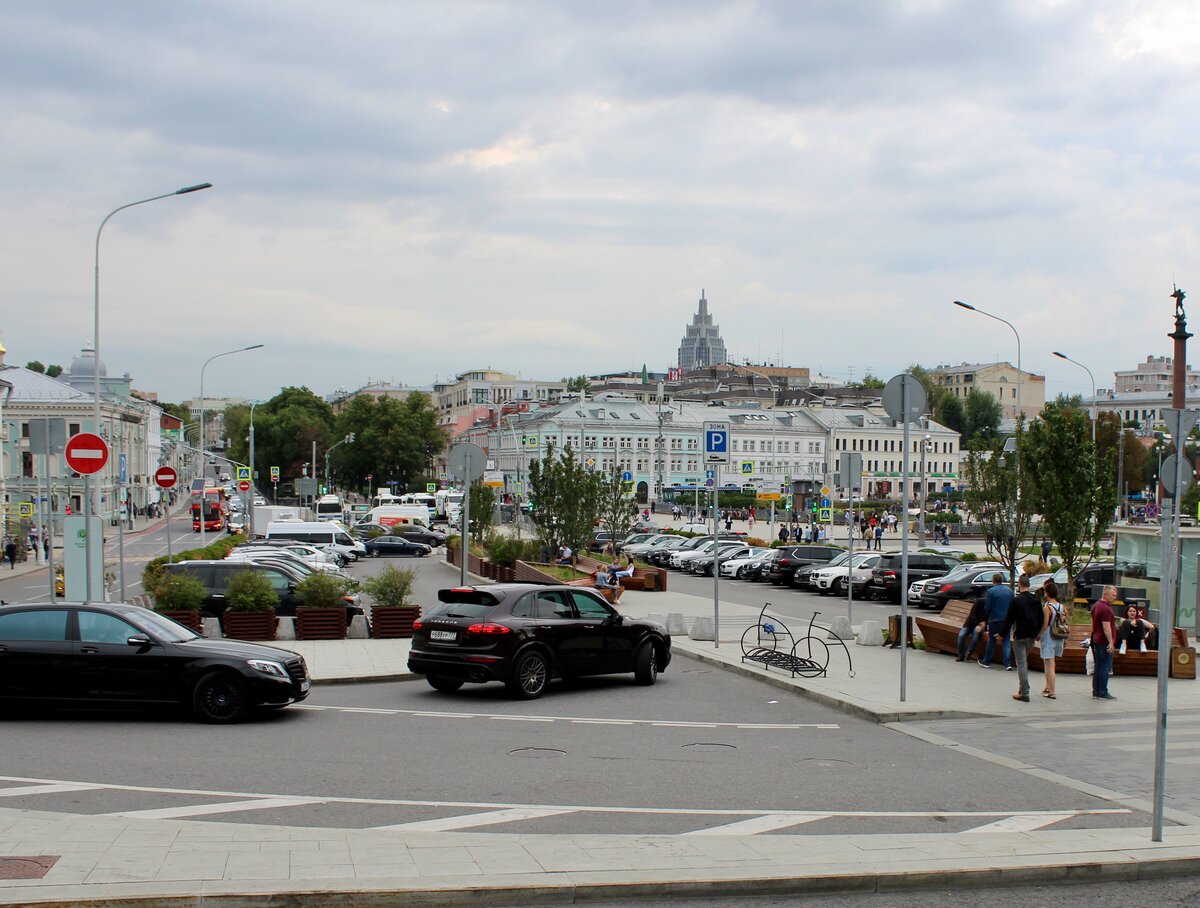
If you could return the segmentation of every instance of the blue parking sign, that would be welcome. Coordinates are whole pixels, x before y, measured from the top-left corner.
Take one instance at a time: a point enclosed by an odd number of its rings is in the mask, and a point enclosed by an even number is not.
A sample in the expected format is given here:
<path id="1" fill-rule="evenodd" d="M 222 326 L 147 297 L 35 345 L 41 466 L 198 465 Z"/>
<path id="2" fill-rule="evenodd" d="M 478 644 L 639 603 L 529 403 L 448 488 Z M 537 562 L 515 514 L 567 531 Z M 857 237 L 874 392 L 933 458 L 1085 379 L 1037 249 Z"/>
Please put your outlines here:
<path id="1" fill-rule="evenodd" d="M 729 424 L 725 422 L 704 422 L 704 431 L 705 463 L 710 464 L 727 464 L 729 459 Z"/>

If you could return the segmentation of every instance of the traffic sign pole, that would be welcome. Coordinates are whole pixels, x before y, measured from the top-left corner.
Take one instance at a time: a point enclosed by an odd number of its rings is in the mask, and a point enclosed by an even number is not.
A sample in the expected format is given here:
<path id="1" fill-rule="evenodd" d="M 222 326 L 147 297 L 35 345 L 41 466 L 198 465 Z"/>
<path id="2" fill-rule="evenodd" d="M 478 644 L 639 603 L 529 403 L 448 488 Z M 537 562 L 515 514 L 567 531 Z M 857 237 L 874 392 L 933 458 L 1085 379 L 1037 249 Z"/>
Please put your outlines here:
<path id="1" fill-rule="evenodd" d="M 719 610 L 720 543 L 719 530 L 719 508 L 718 504 L 719 492 L 719 467 L 714 478 L 713 493 L 714 548 L 713 583 L 714 621 L 714 649 L 718 649 L 720 641 Z"/>

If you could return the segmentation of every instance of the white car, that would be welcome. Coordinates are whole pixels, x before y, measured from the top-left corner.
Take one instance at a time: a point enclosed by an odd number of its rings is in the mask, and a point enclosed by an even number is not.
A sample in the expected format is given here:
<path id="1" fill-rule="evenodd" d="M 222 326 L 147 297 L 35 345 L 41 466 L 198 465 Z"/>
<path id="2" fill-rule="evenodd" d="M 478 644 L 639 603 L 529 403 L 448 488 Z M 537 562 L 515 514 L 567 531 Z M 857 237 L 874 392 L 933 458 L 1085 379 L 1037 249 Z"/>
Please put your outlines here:
<path id="1" fill-rule="evenodd" d="M 298 562 L 312 569 L 326 573 L 342 575 L 343 573 L 338 565 L 328 562 L 318 562 L 310 561 L 294 554 L 286 549 L 278 547 L 265 547 L 241 546 L 231 551 L 227 556 L 227 560 L 255 562 L 266 559 L 278 559 L 290 562 Z"/>
<path id="2" fill-rule="evenodd" d="M 703 554 L 711 553 L 714 549 L 716 543 L 712 540 L 710 540 L 693 549 L 678 552 L 672 555 L 670 561 L 670 567 L 678 569 L 681 569 L 685 561 Z"/>
<path id="3" fill-rule="evenodd" d="M 752 547 L 747 553 L 735 559 L 721 562 L 721 575 L 740 579 L 745 568 L 754 562 L 766 556 L 770 556 L 774 550 L 760 547 Z"/>
<path id="4" fill-rule="evenodd" d="M 846 591 L 846 582 L 849 571 L 846 563 L 838 566 L 829 566 L 813 572 L 811 579 L 812 586 L 822 595 L 844 595 Z M 884 554 L 877 552 L 869 554 L 855 555 L 851 564 L 855 572 L 854 581 L 857 586 L 864 582 L 859 573 L 865 571 L 868 580 L 870 570 L 877 566 Z"/>
<path id="5" fill-rule="evenodd" d="M 656 548 L 680 541 L 681 537 L 676 534 L 661 534 L 642 542 L 629 544 L 622 548 L 622 554 L 629 555 L 639 556 Z"/>
<path id="6" fill-rule="evenodd" d="M 686 524 L 679 528 L 679 533 L 704 534 L 712 532 L 712 525 L 708 522 L 702 523 L 692 523 Z"/>

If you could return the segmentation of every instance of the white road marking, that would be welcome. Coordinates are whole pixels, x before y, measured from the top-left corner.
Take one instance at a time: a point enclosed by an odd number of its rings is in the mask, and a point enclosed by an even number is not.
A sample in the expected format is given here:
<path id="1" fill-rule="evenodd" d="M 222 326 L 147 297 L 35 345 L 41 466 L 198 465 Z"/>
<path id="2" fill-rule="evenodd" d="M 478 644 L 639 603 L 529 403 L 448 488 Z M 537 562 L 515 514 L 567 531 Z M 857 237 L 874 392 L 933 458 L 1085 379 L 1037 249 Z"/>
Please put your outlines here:
<path id="1" fill-rule="evenodd" d="M 512 808 L 495 811 L 390 825 L 372 828 L 380 830 L 399 831 L 420 831 L 433 832 L 458 830 L 481 826 L 499 824 L 577 812 L 568 808 Z"/>
<path id="2" fill-rule="evenodd" d="M 754 835 L 813 822 L 829 818 L 831 813 L 793 813 L 756 817 L 724 825 L 696 830 L 681 834 L 687 836 L 716 835 Z"/>
<path id="3" fill-rule="evenodd" d="M 1101 808 L 1066 811 L 1026 811 L 1004 810 L 968 811 L 889 811 L 835 810 L 807 812 L 794 810 L 750 808 L 688 808 L 543 804 L 338 797 L 307 797 L 240 791 L 204 790 L 102 783 L 89 783 L 64 780 L 0 776 L 0 782 L 26 783 L 28 795 L 51 791 L 51 786 L 61 786 L 61 790 L 131 791 L 182 796 L 231 798 L 228 802 L 162 808 L 106 814 L 111 816 L 172 818 L 318 804 L 338 804 L 473 810 L 488 811 L 446 818 L 443 822 L 504 815 L 510 818 L 488 821 L 492 823 L 514 822 L 522 812 L 528 818 L 566 813 L 625 814 L 743 818 L 747 820 L 782 817 L 783 828 L 826 818 L 936 818 L 999 819 L 1021 817 L 1023 823 L 1043 818 L 1048 825 L 1066 817 L 1127 814 L 1133 812 L 1126 808 Z M 390 828 L 413 828 L 408 824 L 400 824 Z M 1 795 L 15 789 L 0 789 Z"/>
<path id="4" fill-rule="evenodd" d="M 1066 737 L 1082 740 L 1114 740 L 1114 735 L 1112 731 L 1084 733 L 1069 733 Z M 1200 729 L 1178 729 L 1173 728 L 1169 731 L 1169 735 L 1172 739 L 1185 738 L 1193 738 L 1200 737 Z M 1153 732 L 1153 723 L 1148 723 L 1146 730 L 1147 736 Z"/>
<path id="5" fill-rule="evenodd" d="M 981 826 L 966 830 L 967 833 L 991 833 L 1024 832 L 1031 831 L 1045 827 L 1077 815 L 1075 812 L 1062 812 L 1058 813 L 1036 813 L 1018 814 Z"/>
<path id="6" fill-rule="evenodd" d="M 168 819 L 266 809 L 290 807 L 311 804 L 324 803 L 324 799 L 318 798 L 294 797 L 278 797 L 195 805 L 115 812 L 102 815 L 127 818 Z"/>
<path id="7" fill-rule="evenodd" d="M 641 725 L 662 727 L 711 728 L 726 728 L 744 730 L 800 730 L 804 729 L 839 730 L 841 725 L 833 723 L 720 723 L 649 719 L 631 719 L 566 716 L 538 716 L 519 714 L 504 714 L 373 708 L 347 707 L 304 703 L 293 705 L 292 709 L 438 718 L 469 719 L 494 719 L 511 721 L 566 722 L 574 724 L 613 725 Z"/>
<path id="8" fill-rule="evenodd" d="M 86 783 L 52 783 L 6 788 L 0 789 L 0 797 L 9 797 L 93 790 L 104 787 Z"/>

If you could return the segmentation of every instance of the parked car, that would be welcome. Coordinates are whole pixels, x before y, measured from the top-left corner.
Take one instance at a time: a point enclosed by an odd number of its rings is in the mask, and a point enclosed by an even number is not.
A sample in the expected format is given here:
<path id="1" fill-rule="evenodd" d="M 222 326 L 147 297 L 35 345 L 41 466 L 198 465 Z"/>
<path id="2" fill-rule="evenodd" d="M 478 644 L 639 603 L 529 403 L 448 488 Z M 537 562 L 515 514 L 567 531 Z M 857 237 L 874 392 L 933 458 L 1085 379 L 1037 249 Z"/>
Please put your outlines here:
<path id="1" fill-rule="evenodd" d="M 260 547 L 253 544 L 234 548 L 226 557 L 226 560 L 238 561 L 242 560 L 255 561 L 277 561 L 286 563 L 297 570 L 306 573 L 305 568 L 344 576 L 342 569 L 332 562 L 316 562 L 305 559 L 288 550 L 272 547 Z"/>
<path id="2" fill-rule="evenodd" d="M 610 544 L 614 544 L 614 538 L 612 533 L 608 531 L 600 530 L 594 533 L 588 545 L 588 549 L 592 551 L 599 552 L 605 551 Z"/>
<path id="3" fill-rule="evenodd" d="M 419 542 L 411 541 L 403 536 L 386 535 L 369 539 L 364 543 L 368 556 L 377 558 L 387 556 L 418 557 L 424 557 L 430 554 L 432 550 L 430 546 Z"/>
<path id="4" fill-rule="evenodd" d="M 898 553 L 885 556 L 873 570 L 869 585 L 869 591 L 879 598 L 884 598 L 900 603 L 901 580 L 903 555 Z M 908 576 L 910 583 L 915 580 L 926 580 L 945 575 L 959 563 L 957 559 L 946 555 L 923 553 L 910 553 L 908 557 Z"/>
<path id="5" fill-rule="evenodd" d="M 627 544 L 622 550 L 622 554 L 643 557 L 650 551 L 683 541 L 683 538 L 676 534 L 670 534 L 664 533 L 653 537 L 645 542 Z"/>
<path id="6" fill-rule="evenodd" d="M 825 545 L 796 545 L 780 548 L 778 556 L 771 562 L 768 572 L 768 580 L 775 585 L 790 585 L 794 573 L 797 568 L 813 564 L 827 562 L 841 552 L 841 548 Z"/>
<path id="7" fill-rule="evenodd" d="M 812 580 L 812 573 L 825 567 L 833 567 L 845 564 L 850 556 L 848 551 L 841 551 L 838 555 L 825 562 L 819 562 L 800 567 L 794 571 L 791 585 L 795 588 L 811 591 L 815 589 Z"/>
<path id="8" fill-rule="evenodd" d="M 647 542 L 659 535 L 656 531 L 652 532 L 647 531 L 645 532 L 632 532 L 619 542 L 615 543 L 614 548 L 615 552 L 619 553 L 623 551 L 626 546 Z"/>
<path id="9" fill-rule="evenodd" d="M 664 567 L 669 563 L 670 559 L 676 552 L 691 551 L 710 541 L 712 537 L 698 537 L 677 537 L 677 541 L 653 549 L 645 554 L 646 560 L 657 566 Z"/>
<path id="10" fill-rule="evenodd" d="M 763 558 L 773 554 L 773 550 L 761 547 L 749 547 L 743 555 L 731 557 L 727 560 L 723 558 L 721 564 L 721 575 L 737 579 L 743 579 L 745 572 L 751 564 Z"/>
<path id="11" fill-rule="evenodd" d="M 872 570 L 884 556 L 882 552 L 854 554 L 852 561 L 838 565 L 828 565 L 815 570 L 811 576 L 812 585 L 820 595 L 845 596 L 847 579 L 851 569 L 858 571 Z M 861 582 L 865 583 L 865 572 Z"/>
<path id="12" fill-rule="evenodd" d="M 927 583 L 921 596 L 920 607 L 941 609 L 952 599 L 960 599 L 974 602 L 977 597 L 983 594 L 992 583 L 994 574 L 1000 574 L 1004 583 L 1010 583 L 1010 572 L 1004 567 L 994 567 L 974 568 L 954 577 L 944 577 L 936 581 Z"/>
<path id="13" fill-rule="evenodd" d="M 0 700 L 51 703 L 64 706 L 185 705 L 204 721 L 216 723 L 238 722 L 256 708 L 284 706 L 307 698 L 310 682 L 304 660 L 294 653 L 272 647 L 201 636 L 144 607 L 116 603 L 34 604 L 0 606 Z"/>
<path id="14" fill-rule="evenodd" d="M 238 560 L 225 559 L 213 561 L 188 561 L 166 565 L 167 574 L 186 574 L 198 580 L 205 589 L 205 596 L 201 606 L 201 614 L 206 617 L 221 617 L 226 609 L 226 592 L 229 582 L 237 572 L 250 570 L 262 572 L 271 583 L 279 598 L 275 613 L 286 616 L 293 616 L 301 601 L 295 593 L 295 588 L 305 575 L 300 570 L 282 562 Z M 344 598 L 347 608 L 347 619 L 363 613 L 357 594 L 348 593 Z"/>
<path id="15" fill-rule="evenodd" d="M 432 548 L 437 548 L 445 543 L 446 535 L 415 525 L 406 525 L 400 529 L 396 535 L 400 536 L 409 541 L 426 545 Z"/>
<path id="16" fill-rule="evenodd" d="M 989 562 L 964 562 L 957 565 L 943 576 L 923 581 L 919 585 L 919 594 L 915 597 L 910 597 L 910 602 L 914 602 L 928 591 L 933 594 L 943 582 L 958 579 L 967 573 L 977 570 L 986 569 L 1005 571 L 1004 565 L 998 562 L 987 561 Z"/>
<path id="17" fill-rule="evenodd" d="M 683 567 L 686 572 L 704 576 L 712 576 L 716 552 L 710 551 L 704 554 L 690 558 L 684 563 Z M 722 567 L 726 559 L 736 558 L 746 555 L 750 550 L 749 546 L 741 542 L 722 541 L 719 546 Z"/>
<path id="18" fill-rule="evenodd" d="M 749 564 L 743 572 L 742 579 L 752 582 L 765 582 L 769 577 L 769 571 L 772 563 L 779 556 L 780 550 L 776 549 L 772 549 L 769 554 Z"/>
<path id="19" fill-rule="evenodd" d="M 681 533 L 694 534 L 701 534 L 710 533 L 712 529 L 712 522 L 695 522 L 682 525 L 677 531 Z"/>
<path id="20" fill-rule="evenodd" d="M 650 685 L 671 662 L 671 637 L 661 623 L 624 616 L 591 589 L 561 585 L 501 583 L 475 587 L 460 587 L 438 591 L 439 603 L 415 622 L 408 663 L 410 671 L 424 675 L 432 688 L 449 693 L 468 683 L 503 682 L 518 699 L 533 699 L 544 693 L 551 679 L 632 672 L 639 684 Z"/>

